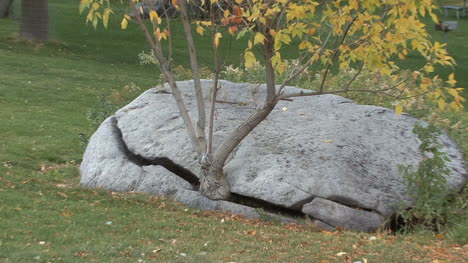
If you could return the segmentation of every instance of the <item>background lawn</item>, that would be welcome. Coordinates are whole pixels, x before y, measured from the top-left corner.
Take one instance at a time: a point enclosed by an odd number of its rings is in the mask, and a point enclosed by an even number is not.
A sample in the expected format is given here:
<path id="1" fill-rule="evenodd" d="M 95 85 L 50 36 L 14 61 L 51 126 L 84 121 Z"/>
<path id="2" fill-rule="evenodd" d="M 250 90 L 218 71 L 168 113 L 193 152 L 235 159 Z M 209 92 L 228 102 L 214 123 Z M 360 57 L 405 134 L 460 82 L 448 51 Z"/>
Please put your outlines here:
<path id="1" fill-rule="evenodd" d="M 387 233 L 363 234 L 344 231 L 322 232 L 307 226 L 287 226 L 245 219 L 224 213 L 195 211 L 171 201 L 142 194 L 120 194 L 97 190 L 84 189 L 79 186 L 78 168 L 84 149 L 80 134 L 92 135 L 93 129 L 86 117 L 89 110 L 98 103 L 98 96 L 132 83 L 145 90 L 159 83 L 159 73 L 153 65 L 139 65 L 137 53 L 148 49 L 142 35 L 132 23 L 126 31 L 121 32 L 119 18 L 115 17 L 108 30 L 86 26 L 83 17 L 78 15 L 78 0 L 49 0 L 53 41 L 45 44 L 30 43 L 17 38 L 18 19 L 0 20 L 0 193 L 0 262 L 148 262 L 155 260 L 166 262 L 350 262 L 358 261 L 383 262 L 462 262 L 468 258 L 468 248 L 465 244 L 468 233 L 466 221 L 441 236 L 426 232 L 403 235 Z M 459 29 L 449 35 L 449 50 L 458 62 L 455 72 L 460 86 L 466 88 L 464 95 L 468 98 L 468 16 L 459 20 Z M 201 65 L 211 66 L 211 48 L 201 37 L 196 38 Z M 174 56 L 175 64 L 189 65 L 183 39 L 175 39 Z M 245 42 L 234 46 L 229 62 L 237 66 L 241 63 L 239 54 L 245 47 Z M 458 133 L 452 134 L 466 152 L 468 139 L 462 128 Z M 428 27 L 436 40 L 442 40 L 442 32 L 432 32 L 433 25 L 428 19 Z M 411 56 L 402 63 L 408 66 L 417 64 L 419 60 Z M 449 117 L 456 120 L 467 120 L 466 111 Z M 178 37 L 179 23 L 174 20 L 174 37 Z M 450 12 L 449 20 L 456 20 L 454 12 Z M 439 69 L 443 76 L 448 74 L 448 69 Z"/>

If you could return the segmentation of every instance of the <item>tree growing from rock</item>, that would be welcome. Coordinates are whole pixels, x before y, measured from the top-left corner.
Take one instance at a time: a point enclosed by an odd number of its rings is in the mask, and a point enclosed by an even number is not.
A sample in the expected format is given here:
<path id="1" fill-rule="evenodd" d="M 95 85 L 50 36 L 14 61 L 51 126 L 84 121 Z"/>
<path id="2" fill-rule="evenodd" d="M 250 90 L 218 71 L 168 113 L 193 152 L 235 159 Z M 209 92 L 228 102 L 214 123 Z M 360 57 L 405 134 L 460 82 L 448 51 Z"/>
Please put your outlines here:
<path id="1" fill-rule="evenodd" d="M 464 99 L 459 95 L 461 88 L 455 88 L 456 82 L 452 73 L 442 86 L 433 84 L 442 81 L 434 72 L 437 65 L 452 66 L 456 63 L 447 53 L 442 44 L 430 40 L 423 18 L 431 17 L 434 22 L 438 22 L 435 12 L 437 8 L 432 0 L 372 0 L 362 1 L 324 0 L 320 1 L 308 0 L 238 0 L 232 1 L 204 0 L 195 3 L 208 9 L 209 18 L 197 21 L 188 16 L 188 6 L 195 1 L 173 0 L 169 4 L 179 12 L 189 55 L 198 109 L 198 118 L 195 122 L 189 114 L 171 68 L 171 49 L 163 50 L 163 45 L 172 41 L 171 18 L 164 14 L 164 10 L 155 10 L 152 1 L 145 2 L 151 10 L 147 16 L 150 21 L 145 21 L 145 13 L 139 0 L 129 0 L 130 14 L 124 14 L 121 23 L 122 29 L 126 29 L 130 21 L 136 21 L 152 50 L 166 81 L 170 87 L 194 150 L 198 155 L 202 173 L 200 177 L 200 192 L 212 199 L 227 199 L 231 196 L 229 184 L 222 170 L 228 157 L 244 138 L 271 113 L 280 100 L 291 100 L 295 97 L 358 92 L 377 94 L 398 99 L 395 108 L 396 114 L 401 114 L 407 98 L 420 97 L 437 102 L 441 110 L 449 108 L 460 110 Z M 263 64 L 265 69 L 266 97 L 262 104 L 219 145 L 213 145 L 213 136 L 217 95 L 220 88 L 218 81 L 222 65 L 219 53 L 221 38 L 229 38 L 232 42 L 247 37 L 247 47 L 243 54 L 246 69 L 258 62 Z M 204 35 L 207 30 L 210 34 L 214 52 L 214 78 L 209 101 L 205 101 L 200 82 L 199 66 L 193 32 Z M 97 0 L 81 0 L 80 11 L 88 10 L 86 20 L 96 27 L 101 21 L 105 28 L 113 11 L 109 1 Z M 363 70 L 377 71 L 394 79 L 397 84 L 393 86 L 352 88 L 351 84 Z M 320 72 L 320 84 L 312 90 L 306 90 L 296 93 L 286 93 L 284 88 L 305 71 Z M 405 59 L 410 53 L 422 56 L 426 62 L 410 76 L 399 76 L 398 60 Z M 331 72 L 354 69 L 354 75 L 346 85 L 329 89 L 325 84 Z M 287 61 L 282 57 L 286 46 L 295 46 L 299 65 L 288 72 Z M 288 75 L 282 83 L 277 83 L 277 74 Z M 409 79 L 418 83 L 417 87 L 404 85 Z"/>

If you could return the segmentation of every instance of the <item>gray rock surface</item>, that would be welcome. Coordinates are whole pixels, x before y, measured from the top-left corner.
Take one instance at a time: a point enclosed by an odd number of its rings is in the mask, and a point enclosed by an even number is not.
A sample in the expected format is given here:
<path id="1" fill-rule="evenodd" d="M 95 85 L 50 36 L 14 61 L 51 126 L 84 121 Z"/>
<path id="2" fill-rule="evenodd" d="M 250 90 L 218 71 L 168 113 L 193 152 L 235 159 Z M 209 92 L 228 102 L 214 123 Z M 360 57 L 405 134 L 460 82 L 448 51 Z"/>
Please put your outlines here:
<path id="1" fill-rule="evenodd" d="M 312 202 L 303 205 L 302 212 L 315 218 L 332 226 L 337 226 L 348 229 L 370 232 L 376 229 L 384 223 L 385 219 L 382 215 L 372 212 L 366 211 L 361 209 L 357 209 L 328 200 L 316 197 Z"/>
<path id="2" fill-rule="evenodd" d="M 231 191 L 237 195 L 264 201 L 279 208 L 311 215 L 320 224 L 367 231 L 375 230 L 385 219 L 393 214 L 395 205 L 403 203 L 410 206 L 411 200 L 407 197 L 405 183 L 398 170 L 398 165 L 416 165 L 423 159 L 418 149 L 420 140 L 411 132 L 416 119 L 404 114 L 398 117 L 393 110 L 374 106 L 358 105 L 347 99 L 332 94 L 312 97 L 300 97 L 290 101 L 281 101 L 273 111 L 232 153 L 225 166 L 225 173 L 231 184 Z M 253 209 L 230 202 L 209 200 L 194 190 L 194 186 L 155 163 L 149 165 L 141 162 L 139 158 L 152 160 L 166 158 L 197 175 L 199 171 L 196 154 L 192 151 L 190 143 L 172 96 L 168 87 L 164 86 L 148 90 L 104 122 L 91 139 L 85 154 L 81 168 L 82 184 L 91 187 L 101 187 L 118 191 L 141 191 L 170 197 L 194 207 L 230 211 L 253 217 L 258 214 Z M 264 87 L 248 84 L 239 84 L 223 81 L 216 110 L 215 145 L 226 138 L 231 131 L 260 105 L 264 97 Z M 443 134 L 440 139 L 451 159 L 448 165 L 452 171 L 447 180 L 451 189 L 458 190 L 464 185 L 467 175 L 461 152 L 454 142 Z M 178 82 L 193 121 L 197 120 L 196 103 L 193 96 L 193 81 Z M 206 80 L 202 82 L 205 96 L 209 97 L 210 81 Z M 362 224 L 362 212 L 373 214 L 367 224 Z M 294 87 L 287 87 L 285 92 L 298 92 Z"/>

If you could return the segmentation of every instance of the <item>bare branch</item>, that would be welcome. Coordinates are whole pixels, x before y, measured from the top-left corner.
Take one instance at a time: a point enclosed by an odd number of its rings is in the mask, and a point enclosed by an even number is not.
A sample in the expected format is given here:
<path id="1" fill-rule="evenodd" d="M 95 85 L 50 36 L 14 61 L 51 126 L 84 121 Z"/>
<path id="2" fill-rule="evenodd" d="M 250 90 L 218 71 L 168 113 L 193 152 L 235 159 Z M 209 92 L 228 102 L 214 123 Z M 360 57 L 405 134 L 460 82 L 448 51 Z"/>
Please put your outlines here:
<path id="1" fill-rule="evenodd" d="M 151 47 L 154 52 L 156 58 L 160 64 L 160 68 L 164 75 L 166 80 L 171 88 L 172 94 L 176 102 L 179 111 L 184 121 L 190 139 L 193 147 L 196 152 L 200 154 L 199 146 L 197 140 L 196 132 L 194 128 L 181 94 L 174 77 L 172 73 L 169 69 L 168 63 L 163 54 L 161 47 L 156 44 L 146 26 L 140 15 L 136 15 L 137 21 L 148 43 Z M 130 6 L 135 14 L 138 14 L 135 5 L 132 0 L 129 1 Z"/>
<path id="2" fill-rule="evenodd" d="M 228 52 L 221 66 L 220 65 L 220 69 L 224 68 L 230 56 L 232 49 L 232 35 L 230 35 L 229 41 Z"/>
<path id="3" fill-rule="evenodd" d="M 186 0 L 179 1 L 180 11 L 185 34 L 188 46 L 192 73 L 197 101 L 198 114 L 197 131 L 197 137 L 200 150 L 202 154 L 206 152 L 206 140 L 205 129 L 206 123 L 205 104 L 203 96 L 203 92 L 201 86 L 198 63 L 197 58 L 196 51 L 191 28 L 187 12 L 187 6 Z"/>
<path id="4" fill-rule="evenodd" d="M 167 28 L 169 32 L 168 41 L 168 55 L 169 69 L 172 69 L 172 52 L 173 54 L 172 47 L 172 38 L 171 23 L 171 19 L 168 14 L 168 11 L 165 5 L 163 3 L 162 7 L 163 5 L 164 14 L 167 25 Z"/>
<path id="5" fill-rule="evenodd" d="M 357 19 L 358 17 L 357 14 L 349 24 L 345 31 L 345 32 L 340 42 L 336 48 L 332 58 L 331 59 L 328 63 L 325 70 L 320 87 L 320 91 L 324 91 L 323 90 L 327 76 L 328 73 L 334 60 L 335 60 L 339 52 L 339 46 L 343 44 L 346 38 L 351 27 Z"/>
<path id="6" fill-rule="evenodd" d="M 271 60 L 273 56 L 273 51 L 274 39 L 269 32 L 267 33 L 266 34 L 266 39 L 264 44 L 263 47 L 265 63 L 265 70 L 267 90 L 266 99 L 266 103 L 271 102 L 275 99 L 276 95 L 276 87 L 275 74 L 273 66 Z"/>
<path id="7" fill-rule="evenodd" d="M 208 140 L 207 153 L 209 158 L 212 153 L 213 149 L 214 131 L 214 116 L 216 104 L 217 93 L 219 89 L 218 88 L 219 76 L 221 67 L 220 63 L 220 59 L 218 47 L 215 43 L 216 33 L 214 7 L 212 3 L 210 6 L 210 13 L 211 27 L 214 52 L 214 60 L 215 64 L 214 77 L 213 86 L 211 94 L 210 102 L 209 125 L 208 127 L 209 131 Z"/>
<path id="8" fill-rule="evenodd" d="M 410 78 L 406 78 L 391 87 L 376 90 L 366 89 L 351 89 L 353 90 L 348 89 L 329 91 L 316 91 L 304 92 L 302 91 L 297 93 L 285 94 L 278 96 L 278 100 L 288 100 L 289 98 L 296 97 L 315 96 L 329 94 L 338 94 L 352 92 L 358 92 L 369 93 L 380 94 L 397 99 L 407 99 L 420 96 L 431 92 L 433 91 L 426 91 L 422 93 L 409 96 L 402 97 L 402 91 L 398 96 L 387 92 L 394 90 L 399 86 L 408 80 Z"/>
<path id="9" fill-rule="evenodd" d="M 352 78 L 347 84 L 345 87 L 345 90 L 348 90 L 350 86 L 356 79 L 362 71 L 363 68 L 365 63 L 363 62 L 362 62 L 358 70 L 354 76 Z"/>

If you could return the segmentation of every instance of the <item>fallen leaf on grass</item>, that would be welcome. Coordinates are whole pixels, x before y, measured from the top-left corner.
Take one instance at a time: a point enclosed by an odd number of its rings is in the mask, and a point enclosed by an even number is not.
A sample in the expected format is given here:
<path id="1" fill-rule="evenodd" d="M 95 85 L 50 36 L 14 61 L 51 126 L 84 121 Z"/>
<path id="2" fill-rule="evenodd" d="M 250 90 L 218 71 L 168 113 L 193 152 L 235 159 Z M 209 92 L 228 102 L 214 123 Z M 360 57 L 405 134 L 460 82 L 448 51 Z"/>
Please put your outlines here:
<path id="1" fill-rule="evenodd" d="M 61 212 L 61 215 L 65 217 L 70 217 L 74 215 L 74 213 L 68 210 L 64 210 L 66 211 Z"/>
<path id="2" fill-rule="evenodd" d="M 86 257 L 91 254 L 93 253 L 89 252 L 83 251 L 78 251 L 80 252 L 75 253 L 75 256 L 82 257 Z"/>
<path id="3" fill-rule="evenodd" d="M 256 230 L 251 230 L 246 232 L 248 233 L 246 234 L 251 235 L 256 235 Z"/>

